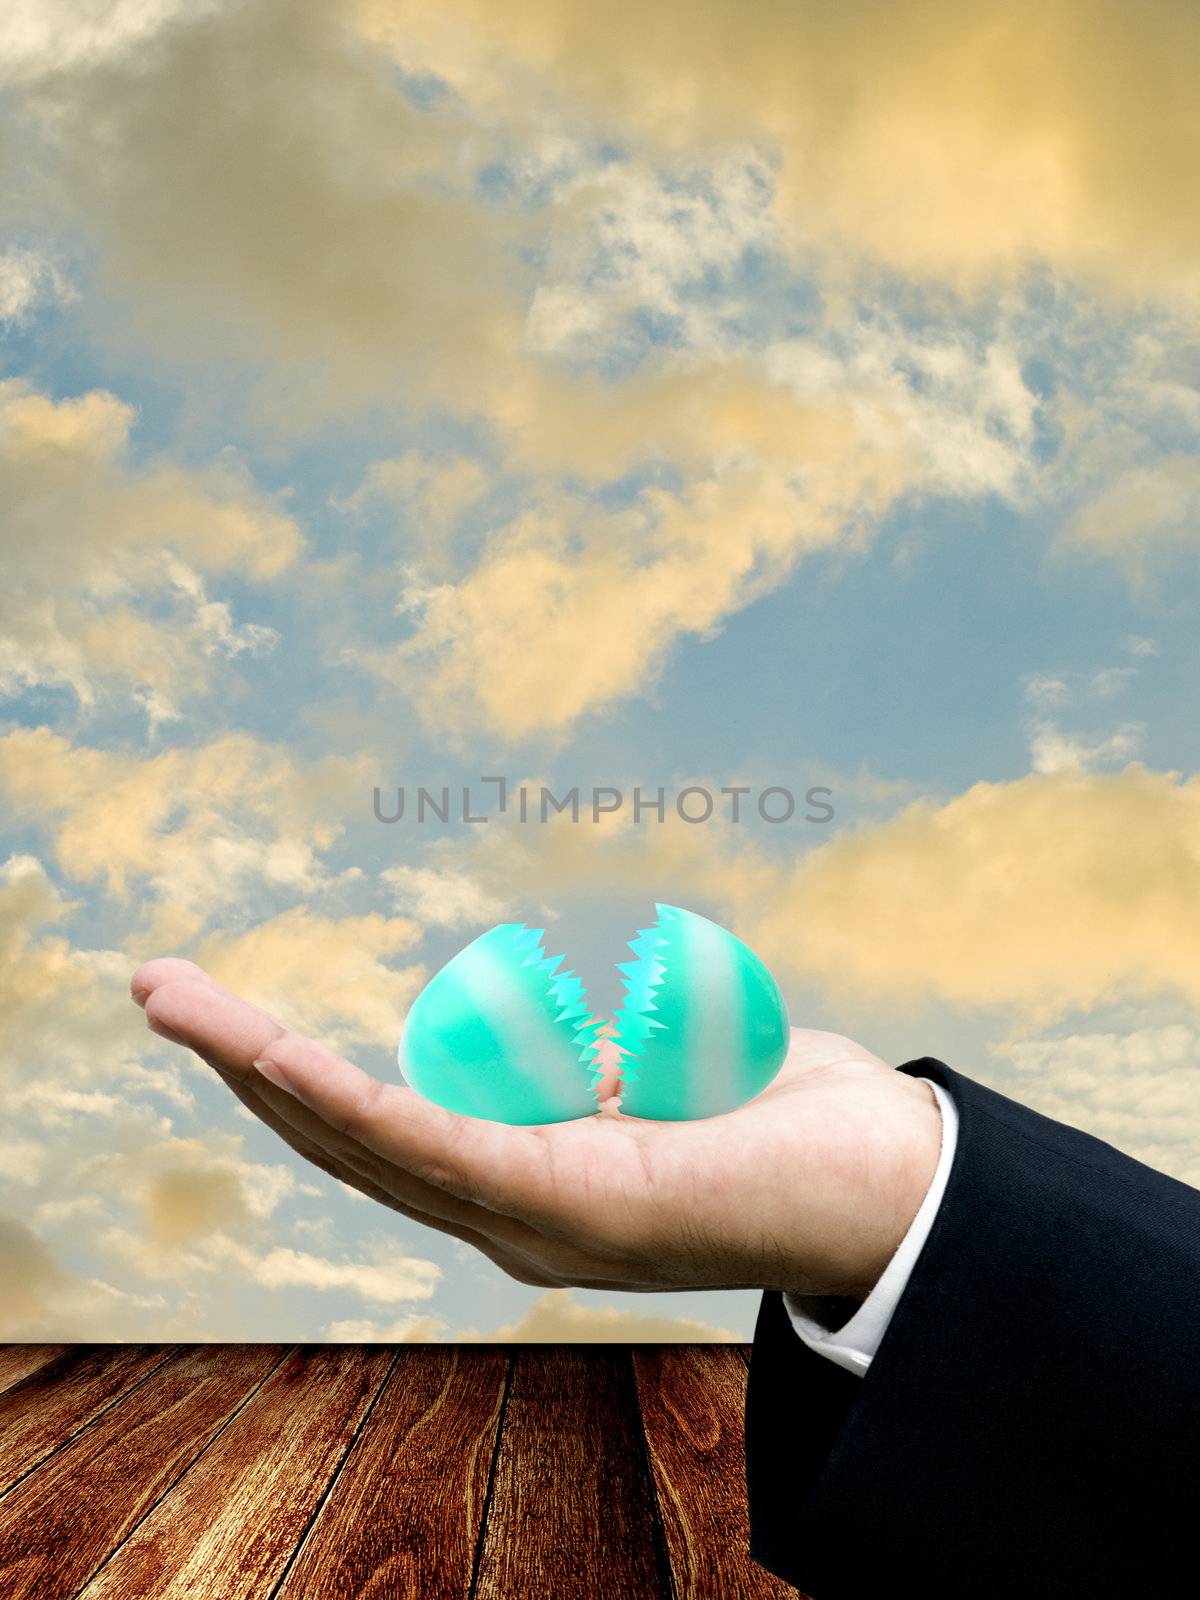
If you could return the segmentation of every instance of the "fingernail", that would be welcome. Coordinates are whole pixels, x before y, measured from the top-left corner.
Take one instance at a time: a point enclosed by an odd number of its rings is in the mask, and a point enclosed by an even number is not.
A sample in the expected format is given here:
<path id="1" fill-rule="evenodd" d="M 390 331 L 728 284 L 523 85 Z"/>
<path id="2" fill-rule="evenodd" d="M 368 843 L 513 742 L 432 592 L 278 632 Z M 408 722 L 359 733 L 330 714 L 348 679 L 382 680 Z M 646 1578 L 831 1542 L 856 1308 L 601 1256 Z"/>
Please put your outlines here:
<path id="1" fill-rule="evenodd" d="M 255 1059 L 252 1067 L 271 1083 L 278 1088 L 290 1094 L 295 1092 L 292 1087 L 276 1063 L 268 1059 Z"/>

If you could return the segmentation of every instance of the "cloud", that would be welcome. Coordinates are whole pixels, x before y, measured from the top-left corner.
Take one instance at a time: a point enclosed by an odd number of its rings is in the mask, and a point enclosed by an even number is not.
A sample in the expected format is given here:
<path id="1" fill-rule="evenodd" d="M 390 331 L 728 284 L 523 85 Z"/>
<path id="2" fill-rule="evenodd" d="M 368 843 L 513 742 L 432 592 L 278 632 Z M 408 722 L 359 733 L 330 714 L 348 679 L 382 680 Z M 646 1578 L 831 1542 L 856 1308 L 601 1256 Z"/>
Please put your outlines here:
<path id="1" fill-rule="evenodd" d="M 989 3 L 968 12 L 944 3 L 894 5 L 878 0 L 848 11 L 807 3 L 748 16 L 733 0 L 715 0 L 700 17 L 680 0 L 646 11 L 628 0 L 600 12 L 586 0 L 533 0 L 512 17 L 479 0 L 363 0 L 364 26 L 412 70 L 436 71 L 474 104 L 527 130 L 560 118 L 673 155 L 711 151 L 751 138 L 779 162 L 777 219 L 798 247 L 820 250 L 837 261 L 865 259 L 964 291 L 981 289 L 1039 259 L 1128 292 L 1195 294 L 1200 180 L 1189 154 L 1197 136 L 1194 98 L 1185 66 L 1200 43 L 1195 15 L 1185 6 L 1162 8 L 1148 27 L 1141 14 L 1112 0 L 1098 6 L 1066 0 L 1046 8 Z"/>
<path id="2" fill-rule="evenodd" d="M 10 1185 L 30 1185 L 36 1183 L 45 1169 L 48 1153 L 42 1144 L 30 1139 L 17 1139 L 5 1137 L 0 1143 L 0 1177 Z"/>
<path id="3" fill-rule="evenodd" d="M 43 303 L 68 300 L 76 297 L 74 291 L 52 258 L 39 251 L 13 247 L 0 253 L 0 323 L 21 324 Z"/>
<path id="4" fill-rule="evenodd" d="M 167 573 L 174 588 L 193 605 L 196 631 L 205 655 L 217 653 L 232 658 L 244 652 L 253 655 L 265 654 L 278 644 L 281 635 L 274 629 L 263 625 L 247 624 L 240 627 L 235 626 L 228 603 L 210 600 L 202 579 L 181 561 L 171 559 L 166 562 Z"/>
<path id="5" fill-rule="evenodd" d="M 38 1327 L 50 1306 L 71 1288 L 71 1278 L 27 1225 L 14 1219 L 0 1217 L 0 1277 L 6 1286 L 0 1315 L 0 1334 L 10 1340 L 23 1338 L 26 1329 Z"/>
<path id="6" fill-rule="evenodd" d="M 49 1343 L 104 1339 L 123 1340 L 137 1337 L 147 1313 L 162 1306 L 154 1298 L 126 1293 L 100 1278 L 86 1278 L 67 1269 L 25 1221 L 0 1215 L 0 1278 L 6 1289 L 0 1304 L 0 1338 L 12 1342 Z"/>
<path id="7" fill-rule="evenodd" d="M 6 1047 L 0 1065 L 7 1095 L 28 1092 L 45 1108 L 50 1090 L 89 1088 L 94 1060 L 102 1052 L 116 1075 L 128 1061 L 135 1032 L 127 997 L 128 962 L 117 951 L 78 949 L 56 929 L 75 909 L 34 857 L 17 854 L 0 866 L 0 1012 L 5 1018 Z"/>
<path id="8" fill-rule="evenodd" d="M 494 813 L 488 826 L 447 845 L 439 854 L 439 868 L 463 873 L 482 893 L 504 905 L 503 918 L 543 921 L 553 916 L 555 903 L 565 896 L 592 900 L 631 890 L 648 912 L 655 897 L 691 905 L 703 900 L 729 914 L 769 902 L 781 885 L 779 864 L 757 849 L 750 829 L 683 824 L 668 801 L 663 822 L 632 821 L 632 785 L 626 786 L 624 808 L 591 824 L 587 789 L 581 790 L 581 824 L 573 824 L 569 810 L 534 827 L 522 825 L 517 819 L 514 783 L 506 817 Z M 539 784 L 534 780 L 522 780 L 530 795 L 529 814 L 535 817 Z M 711 777 L 705 786 L 716 795 L 720 783 Z M 689 774 L 688 781 L 705 784 L 704 774 Z"/>
<path id="9" fill-rule="evenodd" d="M 455 1335 L 460 1342 L 566 1343 L 669 1343 L 737 1342 L 738 1334 L 696 1320 L 653 1313 L 644 1313 L 611 1306 L 580 1305 L 567 1290 L 551 1290 L 540 1296 L 516 1322 L 485 1332 L 467 1330 Z"/>
<path id="10" fill-rule="evenodd" d="M 1145 729 L 1140 723 L 1126 721 L 1113 730 L 1094 731 L 1084 734 L 1065 731 L 1058 721 L 1047 715 L 1088 701 L 1110 703 L 1123 695 L 1137 675 L 1138 667 L 1128 664 L 1081 673 L 1072 671 L 1059 674 L 1036 672 L 1024 678 L 1024 697 L 1035 713 L 1026 728 L 1032 770 L 1039 773 L 1066 771 L 1082 772 L 1110 766 L 1124 766 L 1138 754 Z"/>
<path id="11" fill-rule="evenodd" d="M 214 976 L 302 1032 L 322 1038 L 338 1049 L 358 1043 L 395 1047 L 408 1006 L 426 978 L 424 966 L 392 967 L 388 960 L 411 950 L 421 935 L 417 924 L 406 918 L 373 915 L 326 918 L 300 907 L 296 907 L 240 933 L 210 933 L 195 950 L 195 959 Z"/>
<path id="12" fill-rule="evenodd" d="M 134 1098 L 127 1098 L 122 1106 L 123 1124 L 103 1135 L 89 1135 L 77 1126 L 70 1133 L 77 1149 L 68 1193 L 93 1192 L 109 1206 L 129 1207 L 140 1226 L 136 1244 L 153 1277 L 177 1261 L 187 1249 L 216 1246 L 227 1235 L 244 1241 L 253 1236 L 298 1189 L 291 1167 L 248 1160 L 243 1137 L 211 1126 L 192 1136 L 175 1132 L 169 1120 L 152 1124 Z"/>
<path id="13" fill-rule="evenodd" d="M 136 686 L 168 703 L 203 680 L 202 664 L 222 612 L 226 634 L 234 638 L 232 617 L 223 602 L 209 602 L 193 572 L 191 593 L 178 579 L 191 565 L 211 574 L 235 571 L 259 581 L 277 577 L 302 547 L 299 529 L 271 498 L 256 492 L 231 458 L 202 471 L 189 471 L 162 460 L 135 464 L 129 447 L 135 412 L 114 395 L 101 389 L 58 402 L 18 380 L 0 381 L 0 490 L 6 529 L 6 580 L 0 600 L 0 693 L 14 695 L 35 684 L 64 685 L 89 707 L 104 684 Z M 170 599 L 174 589 L 187 602 L 165 623 L 142 608 L 146 599 Z"/>
<path id="14" fill-rule="evenodd" d="M 459 864 L 488 893 L 522 891 L 509 914 L 561 897 L 625 891 L 667 899 L 701 907 L 743 937 L 787 983 L 798 978 L 845 1005 L 864 999 L 908 1007 L 938 1002 L 971 1009 L 1017 1008 L 1028 1018 L 1052 1018 L 1072 1008 L 1161 996 L 1200 1000 L 1200 779 L 1131 765 L 1117 773 L 1062 771 L 973 786 L 948 800 L 921 798 L 881 821 L 839 831 L 826 843 L 787 860 L 781 840 L 732 826 L 687 826 L 669 813 L 664 823 L 634 826 L 628 813 L 607 831 L 555 821 L 535 829 L 494 822 L 460 847 Z"/>
<path id="15" fill-rule="evenodd" d="M 373 461 L 360 484 L 350 495 L 332 502 L 336 510 L 355 518 L 373 512 L 400 513 L 404 534 L 403 545 L 408 552 L 417 551 L 425 564 L 443 565 L 448 558 L 447 549 L 467 511 L 487 492 L 492 478 L 482 462 L 458 455 L 439 460 L 413 448 L 398 457 Z"/>
<path id="16" fill-rule="evenodd" d="M 578 170 L 558 183 L 547 225 L 547 255 L 529 305 L 522 344 L 526 350 L 593 367 L 601 354 L 619 368 L 643 353 L 647 339 L 718 353 L 745 341 L 756 320 L 755 297 L 737 282 L 748 252 L 770 253 L 776 242 L 771 207 L 775 176 L 767 159 L 750 145 L 713 153 L 705 163 L 669 171 L 635 153 L 595 168 L 576 156 Z"/>
<path id="17" fill-rule="evenodd" d="M 162 1142 L 150 1154 L 155 1169 L 146 1180 L 142 1195 L 147 1243 L 152 1250 L 171 1250 L 217 1233 L 242 1235 L 254 1222 L 271 1215 L 280 1201 L 295 1191 L 295 1182 L 287 1168 L 250 1164 L 233 1155 L 223 1157 L 204 1141 L 177 1139 Z M 136 1194 L 142 1162 L 122 1161 L 123 1177 Z"/>
<path id="18" fill-rule="evenodd" d="M 945 1001 L 962 1006 L 1016 1006 L 1035 1016 L 1127 998 L 1172 994 L 1200 1000 L 1200 924 L 1194 914 L 1200 890 L 1200 781 L 1132 766 L 1117 775 L 1061 771 L 1005 783 L 980 783 L 944 804 L 920 801 L 889 822 L 843 835 L 799 861 L 789 878 L 765 899 L 743 898 L 738 927 L 772 964 L 817 979 L 835 994 L 858 992 L 901 1001 Z"/>
<path id="19" fill-rule="evenodd" d="M 409 1315 L 388 1323 L 381 1323 L 366 1319 L 350 1319 L 331 1322 L 322 1329 L 322 1336 L 327 1342 L 360 1344 L 369 1343 L 425 1343 L 435 1341 L 445 1330 L 446 1324 L 439 1319 Z"/>
<path id="20" fill-rule="evenodd" d="M 51 175 L 28 180 L 35 195 L 43 182 L 98 239 L 109 282 L 156 349 L 261 364 L 264 359 L 292 366 L 290 380 L 273 394 L 277 410 L 335 406 L 396 385 L 456 390 L 492 358 L 517 326 L 503 218 L 475 201 L 471 182 L 478 132 L 454 100 L 422 106 L 406 94 L 387 54 L 368 46 L 349 22 L 349 7 L 320 0 L 258 0 L 178 9 L 159 26 L 134 32 L 124 48 L 57 50 L 61 61 L 39 75 L 35 58 L 27 74 L 25 104 Z"/>
<path id="21" fill-rule="evenodd" d="M 243 920 L 272 895 L 316 892 L 329 878 L 320 858 L 339 836 L 365 780 L 361 761 L 332 758 L 301 765 L 282 747 L 265 744 L 245 733 L 231 733 L 198 747 L 172 747 L 150 757 L 73 743 L 49 728 L 17 729 L 0 738 L 0 791 L 15 816 L 41 826 L 52 839 L 57 865 L 76 882 L 100 884 L 114 900 L 133 900 L 147 911 L 149 923 L 139 936 L 147 946 L 180 947 L 220 914 L 233 911 Z"/>
<path id="22" fill-rule="evenodd" d="M 170 1172 L 162 1174 L 152 1186 L 147 1202 L 151 1217 L 151 1239 L 155 1245 L 169 1246 L 198 1234 L 226 1229 L 238 1221 L 244 1208 L 240 1184 L 234 1172 L 219 1171 L 214 1173 Z"/>
<path id="23" fill-rule="evenodd" d="M 1081 1031 L 1055 1037 L 1025 1037 L 995 1045 L 993 1052 L 1007 1071 L 1001 1087 L 1046 1115 L 1081 1128 L 1188 1184 L 1200 1187 L 1200 1034 L 1188 1023 L 1174 1022 L 1124 1032 Z"/>
<path id="24" fill-rule="evenodd" d="M 475 924 L 497 923 L 505 917 L 505 903 L 501 898 L 487 892 L 465 872 L 451 867 L 423 867 L 397 866 L 383 870 L 379 879 L 393 892 L 398 907 L 416 918 L 423 926 L 452 928 Z"/>
<path id="25" fill-rule="evenodd" d="M 382 1305 L 430 1295 L 437 1266 L 389 1250 L 364 1263 L 261 1244 L 266 1225 L 283 1201 L 304 1190 L 289 1166 L 248 1160 L 243 1139 L 206 1122 L 195 1136 L 178 1132 L 160 1107 L 191 1114 L 197 1102 L 181 1078 L 177 1055 L 149 1034 L 128 996 L 129 956 L 77 948 L 59 930 L 82 908 L 65 897 L 36 858 L 16 855 L 0 870 L 0 1006 L 5 1016 L 5 1129 L 0 1141 L 0 1183 L 41 1226 L 86 1244 L 87 1260 L 105 1264 L 96 1279 L 55 1278 L 56 1292 L 24 1303 L 12 1336 L 131 1337 L 197 1331 L 197 1316 L 221 1302 L 217 1328 L 237 1325 L 247 1285 L 350 1294 Z M 311 1030 L 340 1039 L 395 1042 L 409 998 L 422 979 L 421 968 L 391 968 L 386 962 L 414 944 L 418 929 L 407 919 L 372 916 L 334 921 L 296 908 L 246 930 L 214 934 L 200 952 L 213 971 Z M 70 759 L 70 746 L 55 740 L 37 745 L 47 760 Z M 41 1283 L 28 1248 L 14 1267 Z M 228 1288 L 197 1291 L 195 1282 L 224 1275 Z M 87 767 L 73 795 L 85 800 L 95 768 Z"/>
<path id="26" fill-rule="evenodd" d="M 182 0 L 9 0 L 0 16 L 0 59 L 4 78 L 19 80 L 25 76 L 103 58 L 149 35 L 180 9 Z"/>
<path id="27" fill-rule="evenodd" d="M 1029 731 L 1031 766 L 1036 773 L 1053 773 L 1063 771 L 1089 771 L 1098 767 L 1126 764 L 1136 755 L 1140 746 L 1143 730 L 1140 724 L 1124 724 L 1111 734 L 1088 740 L 1065 733 L 1053 722 L 1035 720 Z"/>
<path id="28" fill-rule="evenodd" d="M 0 1179 L 27 1216 L 87 1247 L 88 1259 L 107 1263 L 117 1282 L 83 1280 L 55 1267 L 48 1249 L 26 1232 L 0 1236 L 13 1250 L 12 1277 L 0 1269 L 17 1302 L 12 1338 L 74 1330 L 74 1337 L 144 1336 L 149 1325 L 168 1337 L 195 1313 L 189 1290 L 170 1304 L 159 1295 L 140 1300 L 122 1282 L 181 1283 L 230 1267 L 249 1280 L 287 1285 L 319 1277 L 313 1258 L 264 1252 L 254 1244 L 280 1205 L 299 1190 L 290 1166 L 248 1160 L 243 1138 L 209 1124 L 196 1136 L 178 1132 L 159 1107 L 189 1113 L 196 1104 L 162 1042 L 153 1038 L 128 996 L 129 959 L 115 952 L 78 949 L 58 930 L 76 911 L 34 858 L 18 855 L 0 870 L 0 1010 L 5 1015 L 4 1089 L 5 1127 L 0 1142 Z M 321 1002 L 332 1015 L 372 1018 L 371 970 L 353 926 L 348 936 L 362 970 L 333 966 L 331 982 L 340 973 L 351 994 L 347 1009 L 331 994 Z M 382 1265 L 325 1272 L 328 1287 L 347 1285 L 388 1301 L 421 1274 L 404 1259 L 387 1285 Z M 353 992 L 360 977 L 367 997 Z"/>
<path id="29" fill-rule="evenodd" d="M 688 1318 L 634 1311 L 621 1307 L 578 1303 L 568 1290 L 553 1290 L 541 1295 L 516 1322 L 483 1332 L 474 1329 L 454 1330 L 442 1319 L 411 1315 L 386 1323 L 363 1319 L 340 1320 L 324 1327 L 322 1337 L 331 1342 L 429 1343 L 446 1341 L 468 1343 L 670 1343 L 739 1342 L 740 1336 L 733 1331 Z"/>
<path id="30" fill-rule="evenodd" d="M 1124 471 L 1083 506 L 1066 526 L 1066 536 L 1076 544 L 1104 554 L 1118 554 L 1127 560 L 1148 554 L 1155 546 L 1175 544 L 1190 548 L 1200 529 L 1200 455 L 1176 454 Z"/>
<path id="31" fill-rule="evenodd" d="M 253 1263 L 253 1274 L 258 1282 L 271 1289 L 302 1287 L 320 1291 L 347 1290 L 368 1301 L 384 1304 L 431 1297 L 443 1270 L 433 1262 L 392 1252 L 377 1263 L 355 1263 L 337 1262 L 283 1247 L 277 1247 Z"/>
<path id="32" fill-rule="evenodd" d="M 1030 705 L 1042 710 L 1056 708 L 1069 704 L 1075 696 L 1071 686 L 1063 676 L 1039 672 L 1028 675 L 1024 683 L 1025 698 Z"/>
<path id="33" fill-rule="evenodd" d="M 584 714 L 646 687 L 681 634 L 709 634 L 728 616 L 778 584 L 803 552 L 827 548 L 855 528 L 872 525 L 912 479 L 904 442 L 888 438 L 884 421 L 867 431 L 845 403 L 804 404 L 782 385 L 768 386 L 745 364 L 733 363 L 698 376 L 681 374 L 594 397 L 594 426 L 586 426 L 577 400 L 561 417 L 566 434 L 548 428 L 535 447 L 546 458 L 577 434 L 606 472 L 664 446 L 675 464 L 697 463 L 680 489 L 651 483 L 625 509 L 607 510 L 586 495 L 549 487 L 491 536 L 477 565 L 459 582 L 436 586 L 427 594 L 413 636 L 397 649 L 362 653 L 363 663 L 400 686 L 420 686 L 419 707 L 426 720 L 453 731 L 480 723 L 511 739 L 567 726 Z"/>
<path id="34" fill-rule="evenodd" d="M 1176 158 L 1191 108 L 1160 35 L 1113 11 L 1107 34 L 1072 0 L 1026 24 L 998 6 L 941 28 L 928 12 L 873 4 L 869 32 L 809 7 L 752 28 L 728 0 L 710 8 L 700 29 L 673 4 L 651 23 L 600 22 L 580 0 L 539 0 L 510 25 L 473 0 L 434 6 L 260 2 L 163 16 L 129 47 L 95 44 L 91 11 L 65 32 L 90 41 L 25 87 L 59 193 L 101 236 L 110 277 L 140 309 L 157 349 L 228 350 L 221 331 L 240 337 L 244 360 L 277 364 L 277 418 L 293 404 L 338 407 L 382 384 L 491 426 L 507 472 L 531 474 L 522 514 L 490 528 L 478 564 L 460 573 L 445 548 L 493 472 L 468 456 L 409 451 L 377 460 L 358 489 L 334 504 L 348 516 L 398 500 L 411 556 L 400 601 L 413 630 L 400 646 L 365 644 L 337 653 L 410 694 L 432 725 L 458 735 L 481 724 L 512 738 L 558 731 L 651 685 L 679 639 L 705 635 L 788 576 L 805 552 L 863 542 L 902 495 L 1033 494 L 1038 401 L 1024 377 L 1020 341 L 983 335 L 954 295 L 932 294 L 916 313 L 893 279 L 842 282 L 837 263 L 868 261 L 991 294 L 997 325 L 1030 323 L 1017 292 L 994 296 L 997 283 L 1036 260 L 1131 287 L 1130 272 L 1173 292 L 1194 277 L 1179 190 L 1195 180 Z M 124 606 L 91 628 L 92 652 L 120 662 L 156 730 L 174 719 L 182 671 L 151 624 Z M 1178 490 L 1136 522 L 1109 474 L 1085 486 L 1092 505 L 1069 538 L 1087 546 L 1137 543 L 1152 523 L 1179 523 Z M 1129 146 L 1113 144 L 1113 99 L 1127 110 L 1122 132 L 1174 178 L 1128 236 L 1114 191 L 1142 212 L 1158 183 L 1130 182 Z M 260 624 L 239 630 L 206 598 L 190 620 L 198 649 L 211 654 L 266 646 Z M 750 263 L 777 273 L 781 243 L 825 293 L 795 336 L 794 289 L 757 288 Z M 74 628 L 37 662 L 23 645 L 8 666 L 15 684 L 38 670 L 79 685 Z M 1080 427 L 1069 381 L 1048 405 L 1065 438 Z M 1084 70 L 1047 75 L 1047 42 Z M 623 484 L 616 509 L 582 492 Z M 670 49 L 653 47 L 669 18 Z M 879 307 L 906 304 L 907 322 Z"/>
<path id="35" fill-rule="evenodd" d="M 902 497 L 1001 495 L 1016 501 L 1029 494 L 1036 400 L 1021 377 L 1017 351 L 1002 341 L 923 336 L 878 316 L 839 348 L 822 337 L 777 339 L 760 351 L 708 353 L 648 349 L 644 363 L 617 383 L 597 373 L 526 361 L 504 366 L 489 394 L 477 396 L 504 448 L 506 469 L 525 477 L 520 512 L 488 528 L 476 563 L 462 574 L 411 564 L 402 601 L 412 632 L 398 646 L 357 648 L 346 653 L 391 686 L 407 690 L 430 725 L 459 734 L 478 724 L 514 738 L 567 729 L 582 716 L 648 688 L 681 637 L 712 635 L 728 617 L 784 582 L 804 555 L 837 547 L 861 550 Z M 615 504 L 595 491 L 623 483 Z"/>
<path id="36" fill-rule="evenodd" d="M 237 326 L 277 363 L 291 400 L 307 385 L 333 407 L 381 380 L 491 427 L 507 473 L 529 475 L 521 515 L 488 528 L 480 561 L 457 573 L 445 546 L 492 474 L 474 459 L 412 451 L 379 460 L 338 508 L 353 517 L 390 498 L 401 503 L 410 556 L 402 601 L 413 630 L 400 646 L 361 644 L 338 653 L 410 695 L 431 725 L 459 735 L 481 724 L 512 738 L 559 730 L 650 685 L 680 638 L 706 635 L 787 577 L 805 552 L 862 544 L 903 493 L 1018 494 L 1027 471 L 1035 404 L 1011 347 L 948 335 L 924 338 L 882 317 L 843 319 L 848 351 L 781 332 L 796 326 L 787 295 L 760 296 L 739 277 L 748 259 L 775 251 L 777 159 L 758 149 L 755 119 L 716 144 L 706 135 L 664 170 L 659 147 L 602 160 L 590 125 L 573 144 L 566 107 L 545 100 L 536 75 L 558 71 L 539 56 L 511 65 L 539 34 L 528 18 L 463 71 L 444 61 L 457 93 L 415 95 L 411 70 L 461 36 L 439 14 L 265 1 L 173 20 L 129 52 L 49 78 L 30 90 L 30 105 L 46 107 L 72 203 L 105 235 L 109 269 L 155 323 L 155 346 L 174 349 L 179 327 L 202 327 L 206 352 L 220 347 L 219 328 Z M 497 170 L 517 186 L 507 203 L 487 201 L 475 191 Z M 589 491 L 638 478 L 629 504 L 600 503 Z M 156 679 L 161 699 L 146 705 L 156 727 L 170 719 L 173 701 Z M 688 50 L 654 66 L 666 91 Z M 469 28 L 490 41 L 495 19 L 472 15 Z M 495 67 L 509 63 L 508 95 L 496 95 Z M 722 12 L 705 27 L 734 26 Z"/>

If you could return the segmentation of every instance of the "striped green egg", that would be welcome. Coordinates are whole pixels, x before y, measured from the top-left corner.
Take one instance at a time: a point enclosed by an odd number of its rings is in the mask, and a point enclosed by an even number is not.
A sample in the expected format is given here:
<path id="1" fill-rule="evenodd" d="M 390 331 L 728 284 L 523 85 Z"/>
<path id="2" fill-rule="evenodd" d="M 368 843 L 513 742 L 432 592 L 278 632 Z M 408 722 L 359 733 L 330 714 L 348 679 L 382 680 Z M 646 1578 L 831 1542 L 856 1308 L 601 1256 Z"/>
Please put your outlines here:
<path id="1" fill-rule="evenodd" d="M 605 1023 L 589 1013 L 585 987 L 573 973 L 557 971 L 563 958 L 544 956 L 541 930 L 508 923 L 483 934 L 451 960 L 420 993 L 406 1020 L 398 1054 L 403 1075 L 421 1094 L 453 1111 L 513 1124 L 553 1123 L 590 1115 L 597 1110 L 596 1086 L 601 1075 L 595 1052 Z M 774 1078 L 787 1053 L 790 1029 L 784 1000 L 768 968 L 743 942 L 711 920 L 677 907 L 657 905 L 657 920 L 629 943 L 636 959 L 619 965 L 627 996 L 613 1021 L 620 1060 L 622 1113 L 644 1118 L 675 1120 L 708 1117 L 732 1110 L 761 1091 Z"/>
<path id="2" fill-rule="evenodd" d="M 408 1083 L 427 1098 L 455 1112 L 512 1124 L 552 1123 L 588 1116 L 597 1110 L 595 1048 L 599 1020 L 588 1018 L 583 984 L 569 972 L 557 973 L 563 957 L 545 957 L 541 930 L 507 923 L 482 934 L 441 969 L 418 996 L 406 1019 L 399 1047 L 399 1066 Z"/>
<path id="3" fill-rule="evenodd" d="M 790 1034 L 786 1005 L 770 970 L 746 944 L 706 917 L 675 907 L 657 904 L 658 921 L 629 944 L 637 959 L 622 965 L 627 999 L 615 1018 L 616 1036 L 623 1053 L 621 1107 L 624 1113 L 646 1118 L 677 1120 L 708 1117 L 732 1110 L 761 1091 L 776 1075 L 786 1056 Z"/>

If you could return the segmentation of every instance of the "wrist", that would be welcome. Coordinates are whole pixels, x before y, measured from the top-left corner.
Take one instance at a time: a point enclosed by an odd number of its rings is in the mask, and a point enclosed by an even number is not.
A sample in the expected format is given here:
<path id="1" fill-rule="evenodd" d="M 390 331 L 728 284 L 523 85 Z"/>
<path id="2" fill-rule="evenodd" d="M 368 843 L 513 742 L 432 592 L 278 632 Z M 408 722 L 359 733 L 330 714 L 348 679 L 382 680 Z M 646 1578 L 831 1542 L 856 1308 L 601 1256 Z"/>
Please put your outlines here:
<path id="1" fill-rule="evenodd" d="M 845 1191 L 841 1196 L 832 1251 L 822 1260 L 810 1258 L 783 1288 L 805 1313 L 832 1330 L 846 1321 L 873 1290 L 913 1224 L 935 1176 L 942 1145 L 942 1118 L 936 1096 L 928 1082 L 896 1075 L 894 1108 L 886 1123 L 886 1138 L 873 1140 L 860 1154 L 860 1169 L 864 1180 L 848 1202 Z"/>

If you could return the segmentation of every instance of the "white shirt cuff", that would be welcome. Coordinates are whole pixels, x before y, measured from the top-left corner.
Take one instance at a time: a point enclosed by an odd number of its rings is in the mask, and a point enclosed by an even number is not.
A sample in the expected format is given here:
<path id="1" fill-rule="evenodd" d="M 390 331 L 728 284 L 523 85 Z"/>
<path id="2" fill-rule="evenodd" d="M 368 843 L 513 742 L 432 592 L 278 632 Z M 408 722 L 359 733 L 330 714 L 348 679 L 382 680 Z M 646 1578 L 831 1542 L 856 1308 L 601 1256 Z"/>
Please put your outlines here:
<path id="1" fill-rule="evenodd" d="M 872 1291 L 847 1323 L 834 1333 L 804 1314 L 788 1294 L 782 1300 L 795 1332 L 808 1347 L 846 1369 L 860 1375 L 865 1373 L 884 1335 L 937 1214 L 946 1185 L 957 1141 L 958 1113 L 952 1098 L 937 1084 L 928 1079 L 920 1079 L 932 1087 L 941 1115 L 941 1146 L 934 1175 L 920 1207 L 904 1237 Z"/>

